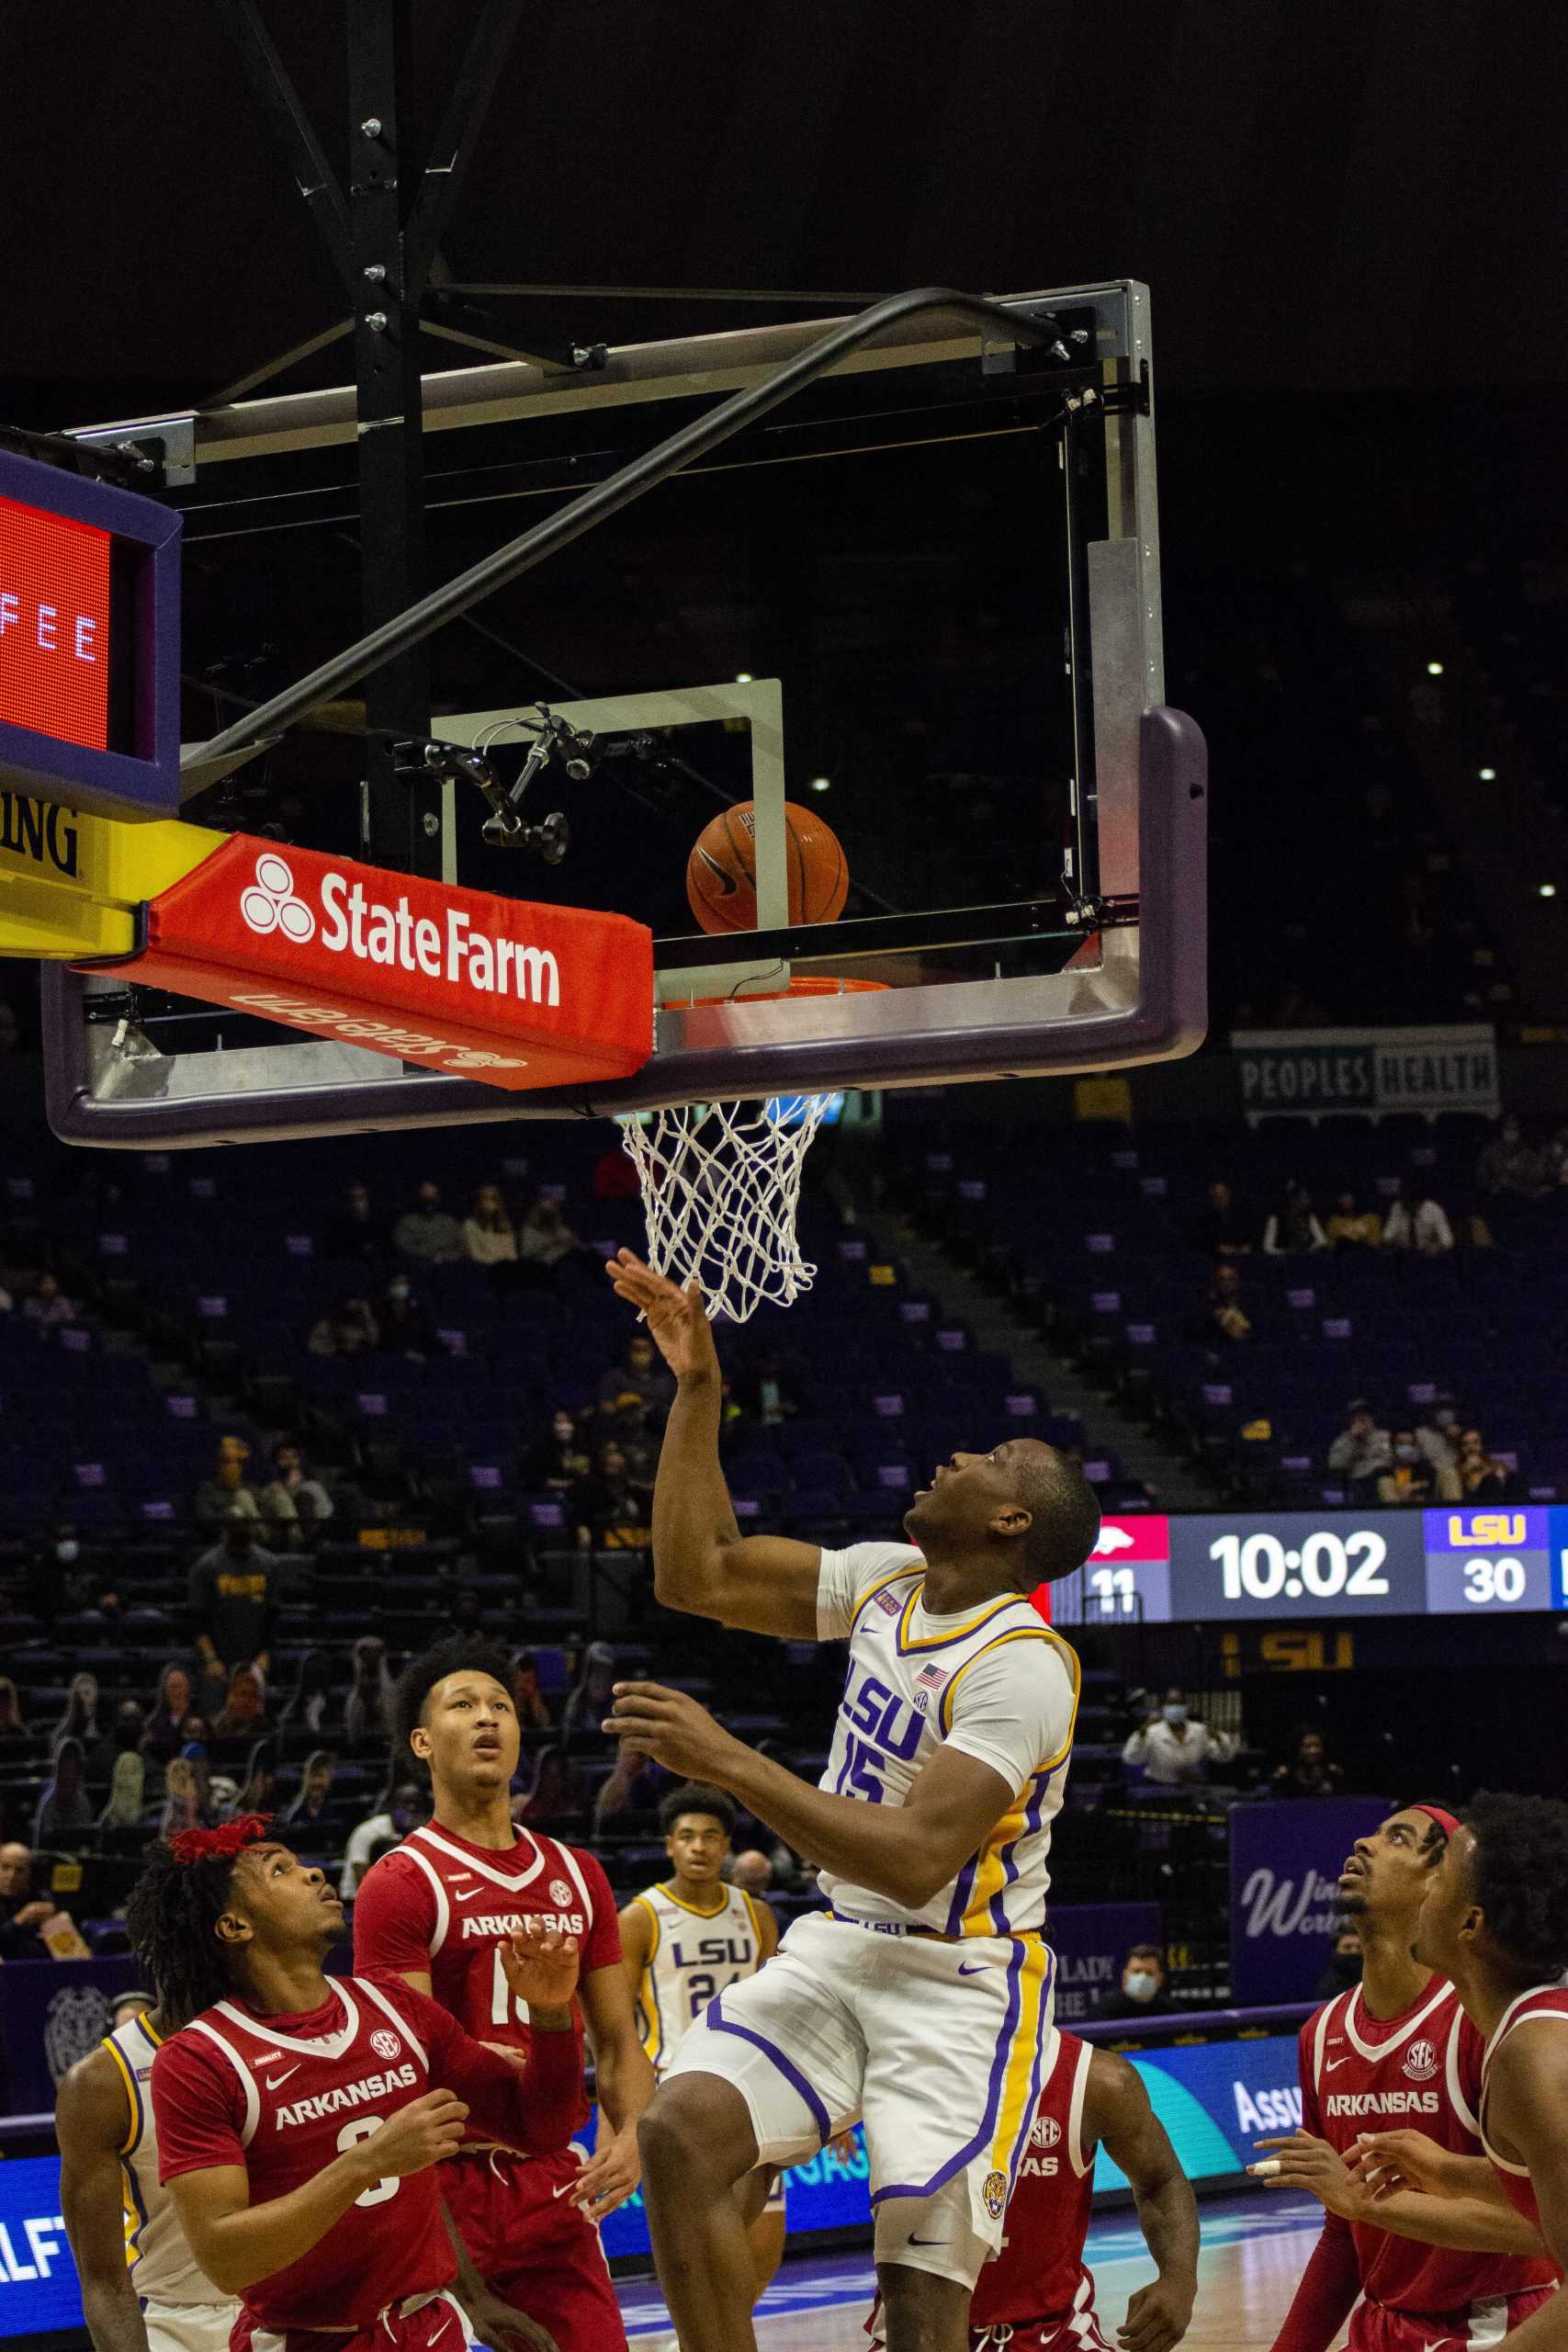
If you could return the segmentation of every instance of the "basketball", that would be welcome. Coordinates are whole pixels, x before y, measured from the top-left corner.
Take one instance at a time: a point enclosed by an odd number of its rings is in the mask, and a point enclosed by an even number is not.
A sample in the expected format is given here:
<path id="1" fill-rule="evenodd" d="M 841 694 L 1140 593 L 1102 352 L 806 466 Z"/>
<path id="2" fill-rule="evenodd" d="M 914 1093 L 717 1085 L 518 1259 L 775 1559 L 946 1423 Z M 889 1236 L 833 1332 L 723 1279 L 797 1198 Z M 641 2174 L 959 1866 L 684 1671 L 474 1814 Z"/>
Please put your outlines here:
<path id="1" fill-rule="evenodd" d="M 694 918 L 705 933 L 719 933 L 755 928 L 757 918 L 753 801 L 738 802 L 707 823 L 692 849 L 686 869 L 686 892 Z M 785 811 L 789 921 L 793 925 L 834 922 L 843 910 L 849 885 L 847 863 L 841 845 L 830 828 L 810 810 L 786 801 Z"/>

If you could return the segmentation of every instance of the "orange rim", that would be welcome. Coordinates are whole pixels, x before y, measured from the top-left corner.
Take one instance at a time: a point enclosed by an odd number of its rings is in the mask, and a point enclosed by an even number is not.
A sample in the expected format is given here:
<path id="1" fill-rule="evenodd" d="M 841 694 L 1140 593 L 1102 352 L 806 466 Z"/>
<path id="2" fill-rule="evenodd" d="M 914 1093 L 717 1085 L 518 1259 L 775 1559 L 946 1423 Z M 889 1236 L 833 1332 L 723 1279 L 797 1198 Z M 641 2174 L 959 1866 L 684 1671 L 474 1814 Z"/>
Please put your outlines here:
<path id="1" fill-rule="evenodd" d="M 793 976 L 786 988 L 747 994 L 664 1000 L 665 1010 L 693 1009 L 696 1007 L 725 1006 L 783 1001 L 786 999 L 819 999 L 864 993 L 886 992 L 891 985 L 875 979 L 812 974 Z"/>

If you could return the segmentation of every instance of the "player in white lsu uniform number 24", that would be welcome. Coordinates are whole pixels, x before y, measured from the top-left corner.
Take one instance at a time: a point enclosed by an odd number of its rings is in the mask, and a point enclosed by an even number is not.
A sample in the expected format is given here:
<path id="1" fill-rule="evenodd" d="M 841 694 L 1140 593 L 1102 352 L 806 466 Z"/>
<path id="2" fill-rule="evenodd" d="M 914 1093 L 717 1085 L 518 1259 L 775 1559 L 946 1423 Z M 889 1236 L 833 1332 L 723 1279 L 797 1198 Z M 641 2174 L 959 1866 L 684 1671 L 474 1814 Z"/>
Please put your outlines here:
<path id="1" fill-rule="evenodd" d="M 721 1992 L 686 2033 L 642 2126 L 645 2192 L 659 2272 L 681 2340 L 725 2352 L 751 2344 L 738 2183 L 757 2165 L 791 2165 L 863 2116 L 888 2352 L 962 2352 L 974 2279 L 999 2240 L 1010 2185 L 1036 2101 L 1052 2027 L 1054 1962 L 1044 1939 L 1050 1825 L 1060 1807 L 1077 1695 L 1077 1661 L 1026 1594 L 1082 1565 L 1099 1532 L 1099 1506 L 1078 1470 L 1052 1448 L 1027 1439 L 951 1459 L 906 1515 L 910 1542 L 827 1552 L 811 1544 L 739 1535 L 718 1460 L 720 1369 L 703 1306 L 624 1251 L 610 1269 L 618 1294 L 640 1308 L 679 1383 L 660 1463 L 652 1524 L 657 1592 L 665 1604 L 786 1640 L 849 1640 L 849 1669 L 828 1768 L 817 1790 L 728 1735 L 687 1695 L 637 1682 L 617 1686 L 611 1728 L 671 1770 L 722 1787 L 818 1866 L 829 1912 L 799 1919 L 759 1976 Z"/>

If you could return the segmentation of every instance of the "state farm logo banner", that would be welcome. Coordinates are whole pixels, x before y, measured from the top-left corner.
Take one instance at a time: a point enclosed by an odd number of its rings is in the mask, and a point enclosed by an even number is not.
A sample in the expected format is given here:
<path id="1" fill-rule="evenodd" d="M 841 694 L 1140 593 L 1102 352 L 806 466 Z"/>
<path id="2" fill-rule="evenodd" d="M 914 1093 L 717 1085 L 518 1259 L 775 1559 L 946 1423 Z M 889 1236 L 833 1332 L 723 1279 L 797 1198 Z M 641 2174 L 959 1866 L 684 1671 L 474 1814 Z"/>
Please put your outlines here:
<path id="1" fill-rule="evenodd" d="M 630 1076 L 649 1057 L 653 1033 L 652 933 L 644 926 L 615 914 L 516 901 L 234 834 L 196 870 L 149 904 L 145 952 L 115 967 L 127 977 L 406 1060 L 514 1091 Z"/>
<path id="2" fill-rule="evenodd" d="M 1229 1810 L 1232 1999 L 1238 2007 L 1310 2000 L 1330 1957 L 1338 1906 L 1337 1878 L 1356 1838 L 1372 1830 L 1391 1809 L 1381 1798 L 1345 1798 L 1320 1802 L 1279 1800 L 1234 1806 Z"/>
<path id="3" fill-rule="evenodd" d="M 1495 1032 L 1489 1023 L 1407 1028 L 1231 1033 L 1242 1108 L 1249 1120 L 1268 1116 L 1358 1113 L 1372 1118 L 1395 1113 L 1467 1111 L 1495 1117 L 1500 1109 Z"/>

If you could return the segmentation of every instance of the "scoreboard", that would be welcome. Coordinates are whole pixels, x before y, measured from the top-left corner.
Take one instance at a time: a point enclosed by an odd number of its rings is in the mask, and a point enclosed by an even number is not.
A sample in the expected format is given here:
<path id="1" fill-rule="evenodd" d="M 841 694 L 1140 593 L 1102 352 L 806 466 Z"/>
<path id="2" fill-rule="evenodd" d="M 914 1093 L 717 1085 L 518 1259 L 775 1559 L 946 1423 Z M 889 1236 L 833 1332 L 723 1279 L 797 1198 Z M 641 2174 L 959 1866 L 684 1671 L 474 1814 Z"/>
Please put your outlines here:
<path id="1" fill-rule="evenodd" d="M 1105 1520 L 1095 1555 L 1078 1575 L 1055 1589 L 1060 1623 L 1174 1623 L 1331 1618 L 1337 1623 L 1358 1616 L 1472 1615 L 1568 1610 L 1568 1506 L 1455 1506 L 1429 1510 L 1115 1517 Z"/>

